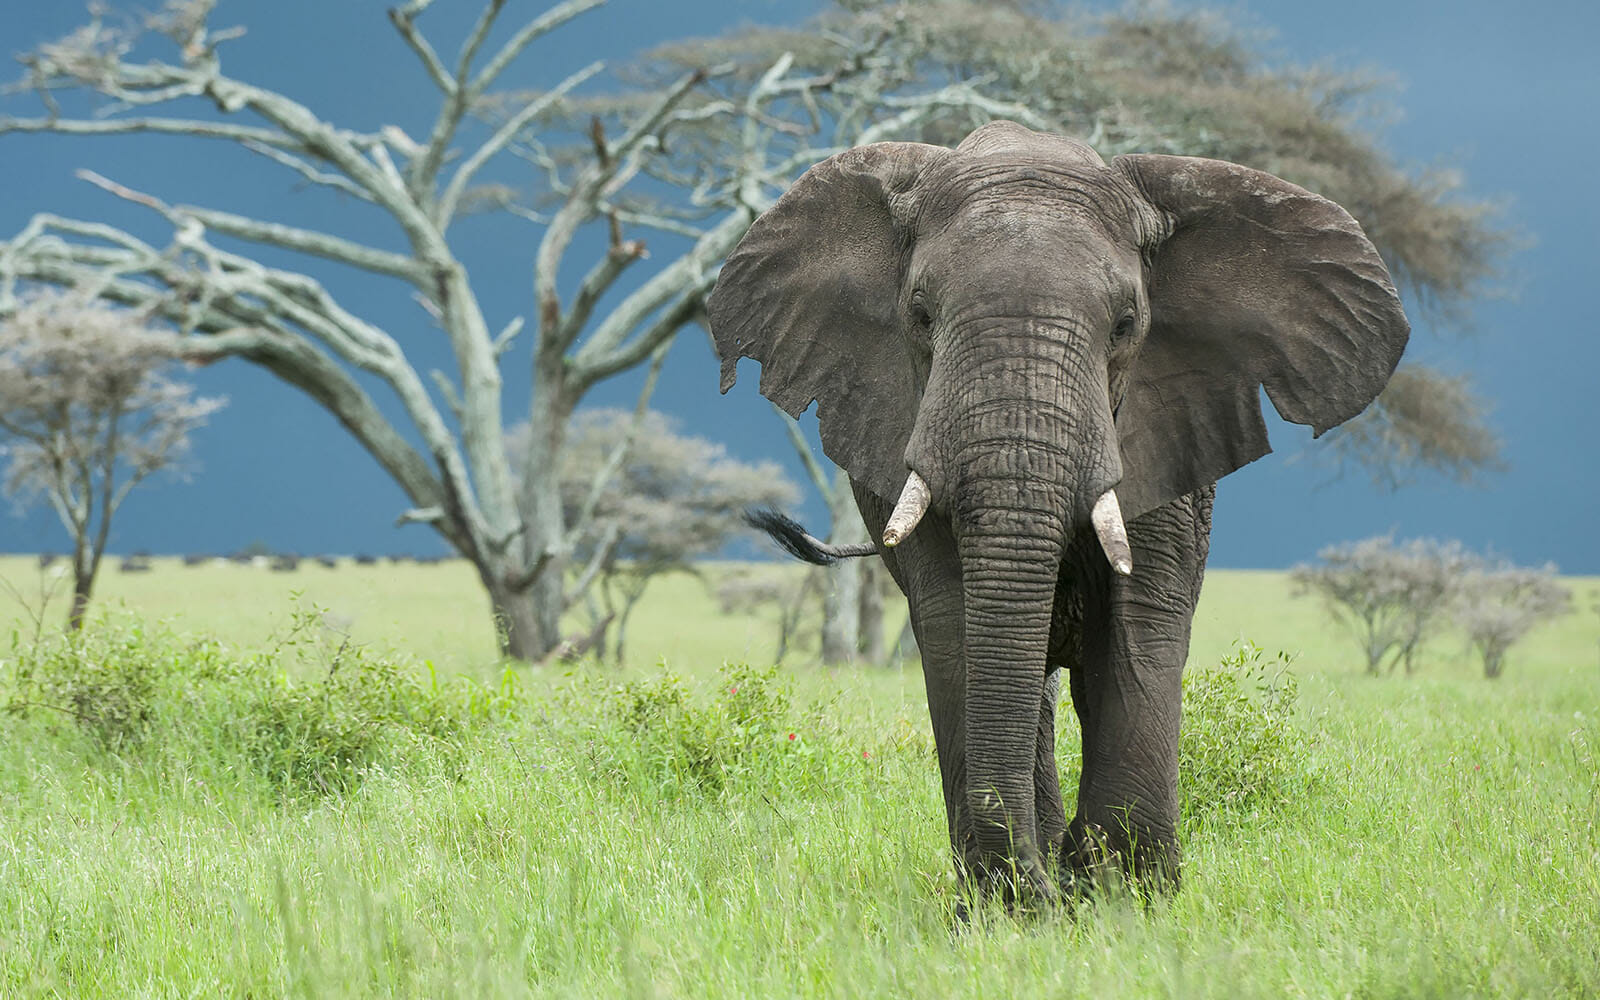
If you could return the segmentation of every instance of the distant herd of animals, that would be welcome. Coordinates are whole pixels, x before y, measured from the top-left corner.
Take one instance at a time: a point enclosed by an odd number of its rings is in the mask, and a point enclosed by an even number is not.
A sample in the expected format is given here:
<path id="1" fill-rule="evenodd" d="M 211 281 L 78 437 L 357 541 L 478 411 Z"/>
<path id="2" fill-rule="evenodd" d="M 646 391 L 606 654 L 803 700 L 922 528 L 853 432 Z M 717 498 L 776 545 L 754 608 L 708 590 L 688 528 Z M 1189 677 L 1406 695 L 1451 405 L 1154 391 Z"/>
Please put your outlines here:
<path id="1" fill-rule="evenodd" d="M 403 554 L 380 556 L 363 553 L 350 556 L 338 556 L 326 554 L 303 556 L 293 553 L 268 553 L 239 551 L 228 555 L 189 552 L 181 557 L 182 566 L 193 567 L 226 564 L 251 567 L 264 567 L 275 572 L 294 572 L 307 562 L 331 569 L 336 568 L 345 561 L 355 565 L 368 566 L 384 562 L 396 564 L 434 565 L 448 561 L 454 557 L 442 555 L 417 555 Z M 121 557 L 118 570 L 127 573 L 149 572 L 154 568 L 156 556 L 148 552 L 137 552 Z M 68 557 L 55 553 L 43 553 L 38 556 L 38 567 L 45 569 L 58 564 L 65 566 Z"/>

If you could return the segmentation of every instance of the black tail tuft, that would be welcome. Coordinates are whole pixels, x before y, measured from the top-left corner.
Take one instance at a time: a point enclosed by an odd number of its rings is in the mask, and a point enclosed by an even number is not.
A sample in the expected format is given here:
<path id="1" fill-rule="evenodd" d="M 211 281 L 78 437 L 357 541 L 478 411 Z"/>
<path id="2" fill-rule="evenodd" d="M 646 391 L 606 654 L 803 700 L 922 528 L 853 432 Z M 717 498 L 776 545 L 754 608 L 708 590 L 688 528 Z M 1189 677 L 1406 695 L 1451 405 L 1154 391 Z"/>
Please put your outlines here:
<path id="1" fill-rule="evenodd" d="M 752 509 L 745 511 L 743 519 L 750 526 L 767 534 L 785 551 L 798 559 L 817 565 L 830 565 L 838 560 L 822 549 L 817 540 L 808 534 L 800 524 L 775 510 L 769 508 L 764 510 Z"/>

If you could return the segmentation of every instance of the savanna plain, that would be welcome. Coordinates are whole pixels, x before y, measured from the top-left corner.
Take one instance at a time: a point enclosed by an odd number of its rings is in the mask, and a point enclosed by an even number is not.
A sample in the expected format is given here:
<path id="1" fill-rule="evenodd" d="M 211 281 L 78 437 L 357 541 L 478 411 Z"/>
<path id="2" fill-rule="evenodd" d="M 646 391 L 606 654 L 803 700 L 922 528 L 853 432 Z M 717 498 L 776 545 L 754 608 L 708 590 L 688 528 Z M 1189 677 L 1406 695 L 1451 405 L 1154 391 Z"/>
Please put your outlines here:
<path id="1" fill-rule="evenodd" d="M 983 904 L 962 922 L 917 665 L 826 669 L 796 660 L 771 668 L 776 626 L 758 617 L 724 614 L 700 580 L 670 576 L 653 584 L 629 631 L 636 664 L 510 667 L 497 663 L 486 612 L 465 564 L 304 567 L 293 573 L 158 560 L 150 573 L 103 575 L 93 624 L 71 644 L 59 639 L 60 597 L 36 627 L 43 577 L 31 557 L 0 557 L 0 996 L 231 996 L 1420 997 L 1600 996 L 1600 579 L 1568 578 L 1576 609 L 1515 647 L 1505 677 L 1489 682 L 1452 634 L 1428 645 L 1415 675 L 1363 676 L 1358 651 L 1312 599 L 1291 599 L 1286 574 L 1216 570 L 1207 577 L 1188 668 L 1182 752 L 1185 880 L 1178 895 L 1145 902 L 1114 892 L 1072 911 L 1014 914 Z M 1064 785 L 1075 782 L 1077 735 L 1065 711 L 1060 742 Z"/>

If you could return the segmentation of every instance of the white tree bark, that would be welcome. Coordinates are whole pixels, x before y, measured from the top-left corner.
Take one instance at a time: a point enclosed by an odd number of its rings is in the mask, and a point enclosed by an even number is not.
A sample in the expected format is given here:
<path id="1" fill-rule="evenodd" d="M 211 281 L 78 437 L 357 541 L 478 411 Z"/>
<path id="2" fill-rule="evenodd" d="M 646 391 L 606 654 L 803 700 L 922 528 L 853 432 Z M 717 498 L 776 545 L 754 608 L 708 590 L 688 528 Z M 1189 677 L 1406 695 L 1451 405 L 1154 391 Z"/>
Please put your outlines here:
<path id="1" fill-rule="evenodd" d="M 590 387 L 647 360 L 698 314 L 721 261 L 760 211 L 808 164 L 850 144 L 911 131 L 924 117 L 955 105 L 1025 117 L 1025 109 L 995 104 L 964 83 L 922 94 L 886 77 L 871 56 L 883 39 L 841 48 L 840 71 L 821 77 L 792 77 L 786 56 L 733 97 L 706 94 L 731 68 L 688 71 L 639 113 L 626 115 L 613 142 L 597 116 L 589 133 L 590 154 L 571 178 L 533 129 L 551 113 L 571 110 L 573 92 L 603 68 L 593 63 L 541 94 L 494 91 L 501 73 L 539 38 L 603 1 L 565 0 L 519 26 L 492 52 L 487 44 L 506 4 L 489 0 L 452 63 L 441 56 L 418 24 L 432 0 L 408 0 L 390 12 L 390 21 L 440 94 L 434 124 L 421 142 L 392 124 L 364 133 L 327 121 L 306 103 L 225 75 L 217 48 L 239 32 L 211 30 L 209 3 L 166 15 L 160 26 L 176 45 L 177 59 L 147 58 L 151 43 L 94 20 L 84 29 L 27 57 L 23 90 L 40 96 L 42 116 L 0 118 L 0 134 L 41 132 L 105 136 L 136 133 L 236 143 L 308 181 L 369 203 L 396 222 L 401 246 L 375 247 L 339 234 L 167 201 L 86 171 L 84 180 L 159 214 L 171 228 L 171 240 L 159 247 L 106 225 L 40 213 L 0 249 L 0 315 L 17 307 L 20 284 L 70 285 L 166 319 L 188 335 L 184 351 L 196 361 L 238 356 L 260 364 L 331 411 L 405 491 L 412 505 L 398 520 L 429 523 L 478 569 L 507 656 L 538 660 L 557 645 L 559 614 L 577 597 L 565 584 L 571 539 L 586 526 L 566 523 L 554 475 L 569 418 Z M 514 317 L 494 334 L 449 236 L 485 168 L 503 154 L 520 156 L 543 168 L 561 204 L 546 224 L 530 269 L 535 316 L 527 356 L 533 389 L 523 476 L 514 480 L 502 423 L 503 364 L 524 321 Z M 322 261 L 334 261 L 395 281 L 430 312 L 452 347 L 456 371 L 423 377 L 397 337 L 338 301 L 313 275 Z M 599 316 L 596 308 L 622 274 L 646 256 L 644 242 L 623 237 L 624 224 L 690 235 L 695 243 Z M 664 137 L 675 129 L 704 129 L 715 123 L 733 138 L 711 177 L 674 175 Z M 611 240 L 565 302 L 558 281 L 580 228 L 608 226 Z M 267 266 L 213 242 L 216 233 L 252 246 L 292 251 L 308 259 L 305 270 Z M 670 181 L 684 192 L 682 205 L 647 207 L 626 192 L 640 174 Z M 405 427 L 393 423 L 351 374 L 354 369 L 376 378 L 402 405 Z M 102 105 L 82 119 L 63 116 L 53 94 L 83 91 Z M 472 142 L 469 129 L 488 108 L 498 109 L 498 120 Z M 217 114 L 183 117 L 195 97 L 211 101 Z M 819 144 L 823 98 L 835 132 Z"/>

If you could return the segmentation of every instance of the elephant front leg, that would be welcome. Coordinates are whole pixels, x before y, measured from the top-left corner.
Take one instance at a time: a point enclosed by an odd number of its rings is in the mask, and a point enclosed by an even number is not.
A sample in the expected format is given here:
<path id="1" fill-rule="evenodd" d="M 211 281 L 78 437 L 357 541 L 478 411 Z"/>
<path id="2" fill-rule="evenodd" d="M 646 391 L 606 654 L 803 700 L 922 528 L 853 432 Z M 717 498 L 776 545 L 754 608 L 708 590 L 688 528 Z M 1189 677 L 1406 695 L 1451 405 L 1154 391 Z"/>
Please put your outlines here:
<path id="1" fill-rule="evenodd" d="M 966 671 L 963 652 L 961 571 L 953 538 L 947 525 L 931 519 L 896 548 L 882 552 L 885 566 L 908 600 L 913 631 L 918 644 L 947 817 L 947 830 L 957 873 L 965 878 L 978 870 L 979 858 L 971 814 L 966 807 Z M 891 507 L 857 486 L 854 495 L 871 538 L 881 538 Z"/>
<path id="2" fill-rule="evenodd" d="M 1212 492 L 1209 488 L 1153 511 L 1128 526 L 1135 570 L 1131 577 L 1113 576 L 1095 551 L 1093 537 L 1075 547 L 1085 605 L 1071 676 L 1071 692 L 1082 730 L 1083 760 L 1076 815 L 1069 826 L 1063 847 L 1063 880 L 1073 891 L 1113 875 L 1127 875 L 1143 887 L 1176 887 L 1180 874 L 1178 786 L 1178 748 L 1181 720 L 1181 677 L 1208 547 Z"/>
<path id="3" fill-rule="evenodd" d="M 1056 712 L 1060 693 L 1061 671 L 1052 667 L 1046 677 L 1039 715 L 1034 781 L 1035 793 L 1035 811 L 1038 825 L 1037 842 L 1056 851 L 1063 841 L 1067 825 L 1060 787 L 1056 751 Z"/>

